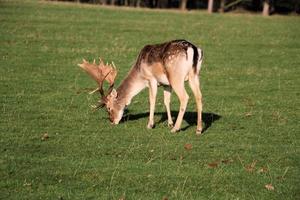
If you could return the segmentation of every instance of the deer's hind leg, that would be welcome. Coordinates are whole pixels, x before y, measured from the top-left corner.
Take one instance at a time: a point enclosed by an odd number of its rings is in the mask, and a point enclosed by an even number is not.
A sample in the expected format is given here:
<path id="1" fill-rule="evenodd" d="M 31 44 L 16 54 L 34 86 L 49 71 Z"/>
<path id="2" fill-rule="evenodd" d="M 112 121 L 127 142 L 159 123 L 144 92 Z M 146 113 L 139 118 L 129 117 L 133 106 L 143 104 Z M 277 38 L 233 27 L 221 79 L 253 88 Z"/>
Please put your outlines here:
<path id="1" fill-rule="evenodd" d="M 176 77 L 177 76 L 173 76 L 173 80 L 172 78 L 170 81 L 172 88 L 178 97 L 180 102 L 180 107 L 176 122 L 172 130 L 170 131 L 173 133 L 179 131 L 182 123 L 183 118 L 187 105 L 189 97 L 184 87 L 184 77 L 180 76 Z"/>
<path id="2" fill-rule="evenodd" d="M 173 122 L 170 109 L 170 103 L 172 88 L 169 86 L 164 86 L 164 103 L 166 108 L 168 120 L 168 125 L 169 127 L 173 127 Z"/>
<path id="3" fill-rule="evenodd" d="M 196 134 L 199 135 L 202 133 L 202 96 L 200 88 L 199 80 L 199 76 L 192 71 L 191 71 L 189 75 L 189 84 L 192 91 L 195 97 L 197 108 L 197 127 Z"/>

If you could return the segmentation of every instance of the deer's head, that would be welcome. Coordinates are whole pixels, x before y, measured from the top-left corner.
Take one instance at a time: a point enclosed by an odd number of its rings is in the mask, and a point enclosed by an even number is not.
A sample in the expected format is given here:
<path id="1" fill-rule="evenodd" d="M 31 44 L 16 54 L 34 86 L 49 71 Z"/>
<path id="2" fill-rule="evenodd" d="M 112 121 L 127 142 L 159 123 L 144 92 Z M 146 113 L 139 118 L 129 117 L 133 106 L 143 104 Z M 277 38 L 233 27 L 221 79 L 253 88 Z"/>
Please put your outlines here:
<path id="1" fill-rule="evenodd" d="M 117 92 L 114 88 L 115 79 L 117 75 L 117 71 L 115 66 L 114 63 L 110 64 L 104 64 L 102 60 L 100 58 L 100 61 L 98 65 L 96 64 L 95 59 L 93 63 L 89 63 L 89 62 L 83 59 L 83 63 L 77 65 L 79 66 L 87 72 L 98 84 L 98 88 L 92 92 L 99 91 L 100 95 L 100 99 L 95 107 L 96 109 L 99 108 L 105 107 L 107 111 L 109 114 L 109 120 L 114 124 L 118 124 L 122 117 L 123 113 L 123 108 L 118 104 L 117 99 Z M 107 91 L 104 91 L 103 86 L 103 84 L 105 80 L 109 83 L 109 87 Z"/>

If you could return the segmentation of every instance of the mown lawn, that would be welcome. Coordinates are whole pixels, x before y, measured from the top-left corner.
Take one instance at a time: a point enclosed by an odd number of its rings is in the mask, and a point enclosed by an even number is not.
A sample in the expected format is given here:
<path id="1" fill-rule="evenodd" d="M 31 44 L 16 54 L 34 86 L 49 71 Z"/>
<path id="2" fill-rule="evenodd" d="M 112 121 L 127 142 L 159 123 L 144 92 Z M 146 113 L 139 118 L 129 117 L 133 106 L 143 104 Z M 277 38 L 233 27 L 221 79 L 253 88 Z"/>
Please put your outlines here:
<path id="1" fill-rule="evenodd" d="M 295 16 L 275 16 L 264 18 L 257 15 L 240 14 L 210 15 L 200 11 L 186 12 L 138 10 L 71 4 L 54 3 L 42 1 L 0 0 L 0 192 L 0 199 L 190 199 L 300 199 L 300 189 L 299 93 L 300 77 L 300 18 Z M 124 123 L 117 126 L 110 125 L 105 111 L 92 112 L 89 106 L 97 101 L 97 95 L 88 95 L 88 91 L 97 85 L 76 65 L 84 58 L 91 60 L 100 56 L 107 61 L 114 61 L 119 71 L 117 83 L 124 77 L 141 49 L 146 44 L 157 43 L 180 38 L 188 39 L 204 49 L 205 57 L 201 78 L 201 84 L 204 100 L 204 121 L 207 128 L 201 137 L 195 137 L 196 123 L 195 102 L 191 97 L 181 132 L 174 135 L 168 130 L 161 89 L 160 88 L 155 118 L 157 123 L 155 129 L 147 131 L 148 91 L 144 91 L 134 98 L 129 108 L 129 114 Z M 172 107 L 174 118 L 179 105 L 177 98 L 173 94 Z M 49 138 L 42 137 L 47 133 Z"/>

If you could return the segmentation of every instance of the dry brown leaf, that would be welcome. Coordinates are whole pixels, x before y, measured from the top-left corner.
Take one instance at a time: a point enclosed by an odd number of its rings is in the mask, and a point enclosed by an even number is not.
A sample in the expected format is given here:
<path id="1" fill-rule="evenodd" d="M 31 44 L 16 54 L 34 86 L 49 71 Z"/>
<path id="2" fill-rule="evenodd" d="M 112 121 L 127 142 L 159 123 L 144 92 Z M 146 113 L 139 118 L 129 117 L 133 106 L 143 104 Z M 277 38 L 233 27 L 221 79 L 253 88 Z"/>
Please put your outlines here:
<path id="1" fill-rule="evenodd" d="M 244 116 L 248 117 L 252 116 L 252 113 L 250 112 L 248 112 L 244 114 L 246 115 Z"/>
<path id="2" fill-rule="evenodd" d="M 32 183 L 27 181 L 25 178 L 23 186 L 27 187 L 31 187 L 32 185 Z"/>
<path id="3" fill-rule="evenodd" d="M 268 172 L 268 168 L 267 167 L 263 167 L 259 169 L 258 172 L 260 173 L 264 173 Z"/>
<path id="4" fill-rule="evenodd" d="M 208 167 L 210 168 L 214 168 L 218 167 L 219 163 L 220 162 L 211 162 L 213 163 L 208 163 Z"/>
<path id="5" fill-rule="evenodd" d="M 45 133 L 44 133 L 41 139 L 43 141 L 49 139 L 49 136 L 47 132 Z"/>
<path id="6" fill-rule="evenodd" d="M 254 172 L 253 171 L 257 162 L 257 160 L 255 160 L 249 165 L 248 165 L 245 167 L 246 171 L 250 172 Z"/>
<path id="7" fill-rule="evenodd" d="M 271 184 L 266 184 L 265 187 L 267 190 L 274 190 L 274 186 Z"/>
<path id="8" fill-rule="evenodd" d="M 192 144 L 188 143 L 184 145 L 184 148 L 187 150 L 191 150 L 192 148 Z"/>
<path id="9" fill-rule="evenodd" d="M 225 164 L 229 164 L 233 162 L 233 160 L 231 159 L 228 159 L 220 161 Z"/>
<path id="10" fill-rule="evenodd" d="M 22 185 L 25 186 L 32 186 L 32 183 L 28 183 L 26 182 Z"/>
<path id="11" fill-rule="evenodd" d="M 163 197 L 163 200 L 168 200 L 168 197 Z"/>

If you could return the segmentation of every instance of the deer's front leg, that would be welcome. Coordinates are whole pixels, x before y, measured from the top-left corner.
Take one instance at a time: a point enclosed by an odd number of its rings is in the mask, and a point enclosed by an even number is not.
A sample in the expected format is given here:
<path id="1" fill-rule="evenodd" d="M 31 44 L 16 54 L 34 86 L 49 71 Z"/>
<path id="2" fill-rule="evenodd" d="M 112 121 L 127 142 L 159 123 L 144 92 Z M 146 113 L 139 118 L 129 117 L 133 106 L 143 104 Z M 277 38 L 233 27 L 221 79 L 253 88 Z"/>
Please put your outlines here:
<path id="1" fill-rule="evenodd" d="M 157 92 L 157 82 L 156 80 L 153 80 L 149 81 L 149 96 L 150 110 L 149 119 L 148 123 L 147 128 L 152 129 L 154 126 L 154 116 L 155 104 Z"/>

